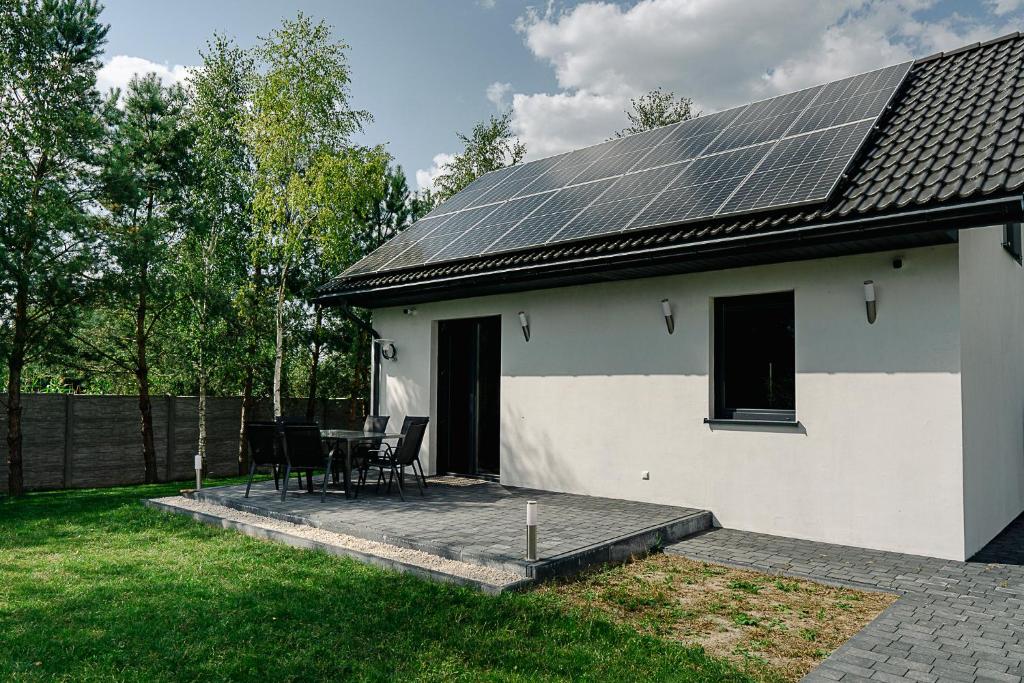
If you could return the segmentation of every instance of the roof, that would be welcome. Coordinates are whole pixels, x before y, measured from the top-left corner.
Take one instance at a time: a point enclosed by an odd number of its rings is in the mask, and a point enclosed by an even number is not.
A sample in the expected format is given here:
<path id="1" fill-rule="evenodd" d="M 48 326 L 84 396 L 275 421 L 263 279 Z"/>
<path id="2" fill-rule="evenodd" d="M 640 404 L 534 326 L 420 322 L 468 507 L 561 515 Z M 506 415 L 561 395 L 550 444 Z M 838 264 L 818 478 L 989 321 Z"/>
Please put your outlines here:
<path id="1" fill-rule="evenodd" d="M 877 128 L 851 164 L 844 181 L 823 204 L 632 232 L 412 268 L 336 278 L 322 287 L 318 298 L 325 303 L 344 303 L 370 307 L 660 274 L 954 241 L 956 229 L 1022 219 L 1021 198 L 1024 187 L 1024 36 L 1016 33 L 917 60 Z"/>

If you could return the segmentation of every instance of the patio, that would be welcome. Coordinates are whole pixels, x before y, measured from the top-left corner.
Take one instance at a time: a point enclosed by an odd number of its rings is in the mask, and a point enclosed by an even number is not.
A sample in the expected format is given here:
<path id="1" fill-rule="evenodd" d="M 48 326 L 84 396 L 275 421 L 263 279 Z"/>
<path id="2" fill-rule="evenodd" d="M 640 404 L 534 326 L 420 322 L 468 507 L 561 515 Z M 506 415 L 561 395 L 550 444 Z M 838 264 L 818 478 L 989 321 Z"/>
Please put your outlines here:
<path id="1" fill-rule="evenodd" d="M 244 498 L 244 484 L 204 489 L 188 494 L 191 498 L 267 517 L 421 551 L 450 559 L 511 571 L 530 580 L 575 573 L 598 563 L 620 561 L 712 527 L 711 512 L 696 509 L 503 486 L 489 481 L 451 477 L 433 477 L 422 498 L 413 487 L 404 503 L 396 495 L 374 494 L 372 485 L 357 499 L 346 499 L 342 492 L 329 492 L 326 502 L 321 503 L 319 493 L 291 492 L 283 503 L 271 480 L 253 485 L 249 498 Z M 539 502 L 538 560 L 525 561 L 525 511 L 527 499 Z"/>

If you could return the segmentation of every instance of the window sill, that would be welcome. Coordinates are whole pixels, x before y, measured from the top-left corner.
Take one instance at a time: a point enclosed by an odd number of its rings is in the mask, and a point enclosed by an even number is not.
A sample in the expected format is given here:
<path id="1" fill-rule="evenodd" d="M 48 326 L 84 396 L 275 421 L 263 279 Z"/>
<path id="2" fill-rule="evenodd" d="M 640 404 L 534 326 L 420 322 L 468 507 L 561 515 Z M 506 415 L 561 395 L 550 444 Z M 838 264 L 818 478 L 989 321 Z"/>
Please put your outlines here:
<path id="1" fill-rule="evenodd" d="M 713 426 L 726 426 L 733 425 L 754 426 L 787 427 L 795 429 L 802 429 L 803 425 L 798 420 L 775 420 L 753 419 L 712 418 L 711 418 L 704 418 L 704 423 Z"/>

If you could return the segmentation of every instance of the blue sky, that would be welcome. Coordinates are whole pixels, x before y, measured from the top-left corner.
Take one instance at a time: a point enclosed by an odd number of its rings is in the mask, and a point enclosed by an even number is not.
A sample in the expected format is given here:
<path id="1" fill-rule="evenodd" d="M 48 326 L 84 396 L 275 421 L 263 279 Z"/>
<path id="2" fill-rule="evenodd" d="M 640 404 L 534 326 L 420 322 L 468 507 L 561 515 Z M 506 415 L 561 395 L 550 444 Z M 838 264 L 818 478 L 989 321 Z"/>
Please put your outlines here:
<path id="1" fill-rule="evenodd" d="M 456 133 L 500 110 L 512 110 L 514 127 L 534 158 L 601 141 L 622 125 L 629 98 L 659 85 L 692 97 L 704 111 L 711 111 L 1021 29 L 1024 0 L 941 1 L 937 0 L 761 0 L 645 0 L 631 2 L 533 3 L 509 0 L 352 1 L 178 0 L 174 3 L 106 0 L 104 18 L 111 26 L 100 86 L 124 84 L 133 72 L 155 70 L 167 81 L 182 80 L 212 32 L 221 31 L 248 47 L 280 21 L 300 10 L 329 22 L 338 37 L 350 45 L 354 106 L 371 111 L 375 119 L 360 141 L 385 144 L 409 175 L 413 187 L 427 183 L 448 154 L 458 151 Z"/>

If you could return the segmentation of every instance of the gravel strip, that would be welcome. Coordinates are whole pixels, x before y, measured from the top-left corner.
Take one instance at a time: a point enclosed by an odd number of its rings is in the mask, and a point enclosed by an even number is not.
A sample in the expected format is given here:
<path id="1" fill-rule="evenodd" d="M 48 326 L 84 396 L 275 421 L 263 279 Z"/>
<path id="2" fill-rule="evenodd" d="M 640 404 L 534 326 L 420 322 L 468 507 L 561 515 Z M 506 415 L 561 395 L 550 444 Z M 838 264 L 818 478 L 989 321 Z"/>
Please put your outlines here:
<path id="1" fill-rule="evenodd" d="M 157 502 L 242 523 L 368 554 L 416 566 L 497 586 L 508 585 L 522 580 L 522 576 L 502 570 L 444 558 L 422 551 L 409 549 L 304 525 L 295 524 L 181 496 L 172 496 L 153 499 Z"/>

